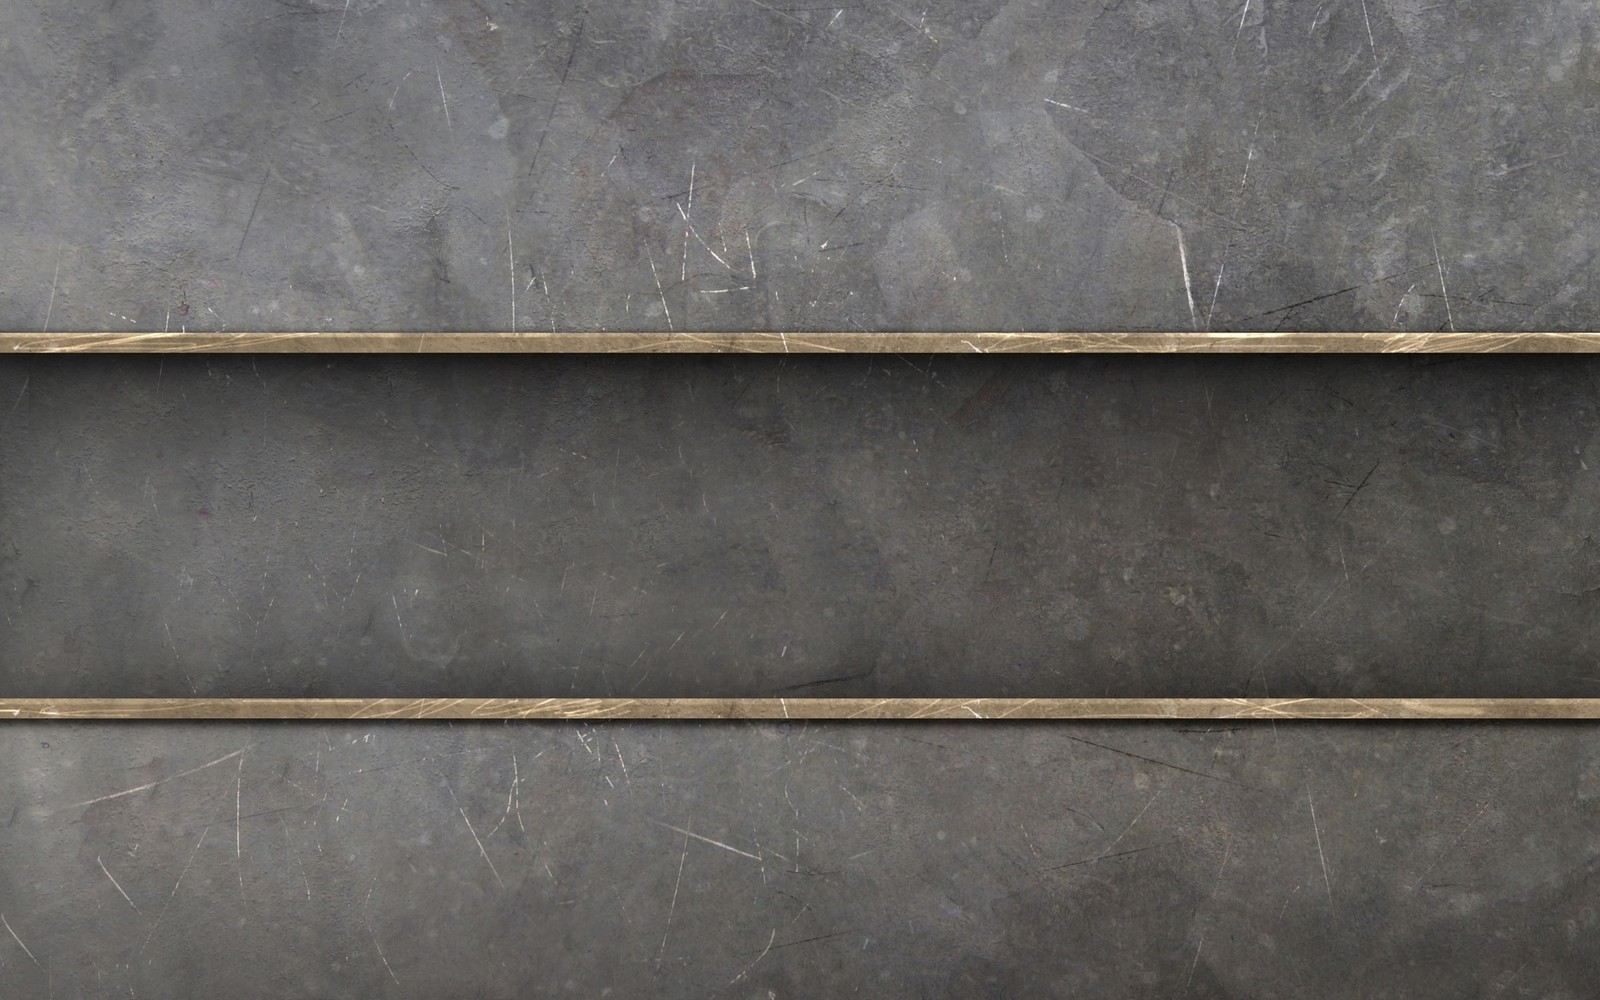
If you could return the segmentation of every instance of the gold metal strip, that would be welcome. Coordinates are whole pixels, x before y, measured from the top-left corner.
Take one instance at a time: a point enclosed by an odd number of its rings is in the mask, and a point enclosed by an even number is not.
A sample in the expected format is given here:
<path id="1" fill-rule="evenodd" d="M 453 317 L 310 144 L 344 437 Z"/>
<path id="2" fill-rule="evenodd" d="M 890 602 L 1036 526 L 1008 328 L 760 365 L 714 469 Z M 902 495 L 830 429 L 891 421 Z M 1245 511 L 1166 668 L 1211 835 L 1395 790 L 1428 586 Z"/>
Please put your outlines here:
<path id="1" fill-rule="evenodd" d="M 109 332 L 41 333 L 0 332 L 0 352 L 29 353 L 660 353 L 1444 353 L 1600 353 L 1600 332 L 1344 332 L 1322 333 L 1266 332 L 1169 333 L 1147 332 L 811 332 L 807 333 L 751 332 L 701 333 L 691 332 L 451 333 L 355 332 L 119 333 Z"/>
<path id="2" fill-rule="evenodd" d="M 75 698 L 71 699 L 0 699 L 0 719 L 451 719 L 818 720 L 835 719 L 1215 719 L 1600 719 L 1600 699 L 1573 698 L 1275 699 L 917 699 L 734 698 L 730 699 L 385 699 Z M 0 352 L 38 353 L 974 353 L 1600 353 L 1600 333 L 1376 333 L 902 333 L 462 333 L 181 333 L 0 333 Z"/>
<path id="3" fill-rule="evenodd" d="M 588 719 L 651 720 L 911 720 L 915 719 L 1148 720 L 1273 720 L 1416 719 L 1465 720 L 1507 719 L 1600 720 L 1600 698 L 1250 698 L 1036 698 L 882 698 L 762 698 L 118 698 L 0 699 L 0 719 L 361 720 L 402 719 L 483 720 L 565 720 Z"/>

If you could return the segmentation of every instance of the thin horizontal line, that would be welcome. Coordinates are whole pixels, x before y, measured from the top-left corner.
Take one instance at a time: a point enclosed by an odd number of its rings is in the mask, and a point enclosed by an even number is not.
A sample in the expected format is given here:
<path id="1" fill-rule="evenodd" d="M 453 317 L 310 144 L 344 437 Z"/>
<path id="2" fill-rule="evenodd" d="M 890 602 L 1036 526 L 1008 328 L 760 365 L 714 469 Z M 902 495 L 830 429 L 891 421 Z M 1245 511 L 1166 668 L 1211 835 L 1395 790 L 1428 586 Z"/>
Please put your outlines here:
<path id="1" fill-rule="evenodd" d="M 894 353 L 1600 353 L 1600 332 L 1344 332 L 1322 333 L 1264 332 L 795 332 L 622 332 L 516 333 L 288 332 L 215 333 L 111 332 L 45 333 L 0 332 L 0 352 L 29 353 Z"/>
<path id="2" fill-rule="evenodd" d="M 1600 720 L 1600 698 L 1252 698 L 968 698 L 543 698 L 89 698 L 43 699 L 0 699 L 0 720 L 62 719 L 317 720 L 439 719 L 448 720 L 562 720 L 585 719 L 650 720 L 902 720 L 925 719 L 966 720 L 1024 719 L 1039 720 L 1276 720 L 1409 719 Z"/>

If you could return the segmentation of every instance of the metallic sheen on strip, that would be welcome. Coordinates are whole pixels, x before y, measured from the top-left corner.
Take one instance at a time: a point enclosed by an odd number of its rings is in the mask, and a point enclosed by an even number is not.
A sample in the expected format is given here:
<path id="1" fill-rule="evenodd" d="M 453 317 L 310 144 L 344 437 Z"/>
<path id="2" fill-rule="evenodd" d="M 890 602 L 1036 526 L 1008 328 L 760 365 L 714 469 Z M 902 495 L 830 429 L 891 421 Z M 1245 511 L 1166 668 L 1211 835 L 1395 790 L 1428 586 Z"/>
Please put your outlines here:
<path id="1" fill-rule="evenodd" d="M 986 720 L 1009 719 L 1052 720 L 1388 720 L 1411 719 L 1468 720 L 1512 719 L 1600 720 L 1600 698 L 1275 698 L 1080 698 L 1072 699 L 974 698 L 970 699 L 910 698 L 426 698 L 116 698 L 0 699 L 0 720 L 79 719 L 156 720 L 376 720 L 380 719 L 527 720 L 615 719 L 622 720 Z"/>
<path id="2" fill-rule="evenodd" d="M 1154 332 L 796 332 L 683 332 L 457 333 L 347 332 L 128 333 L 92 332 L 46 333 L 0 333 L 0 353 L 492 353 L 1294 353 L 1600 353 L 1600 332 L 1343 332 L 1321 333 L 1267 332 L 1166 333 Z"/>

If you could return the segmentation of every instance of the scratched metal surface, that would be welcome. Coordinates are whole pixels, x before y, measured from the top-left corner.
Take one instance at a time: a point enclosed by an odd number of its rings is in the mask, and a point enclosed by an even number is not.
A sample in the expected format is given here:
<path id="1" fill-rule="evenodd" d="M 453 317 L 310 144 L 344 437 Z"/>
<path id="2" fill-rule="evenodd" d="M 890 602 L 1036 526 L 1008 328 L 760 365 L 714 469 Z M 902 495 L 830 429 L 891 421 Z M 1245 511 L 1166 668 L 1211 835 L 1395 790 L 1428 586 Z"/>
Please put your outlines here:
<path id="1" fill-rule="evenodd" d="M 949 330 L 1592 331 L 1600 66 L 1589 4 L 1406 0 L 789 6 L 760 0 L 652 4 L 205 0 L 84 4 L 26 0 L 0 5 L 0 328 L 16 331 Z M 1592 725 L 1462 724 L 460 724 L 23 723 L 0 730 L 0 968 L 6 996 L 518 997 L 527 995 L 884 996 L 1588 996 L 1595 969 L 1596 731 Z M 1480 381 L 1387 431 L 1306 381 L 1289 415 L 1296 504 L 1283 590 L 1226 677 L 1274 661 L 1305 685 L 1368 682 L 1373 636 L 1343 602 L 1361 594 L 1437 612 L 1391 622 L 1391 637 L 1450 652 L 1406 694 L 1438 693 L 1506 637 L 1571 654 L 1590 629 L 1593 407 L 1578 362 L 1508 390 Z M 218 511 L 173 458 L 208 454 L 94 423 L 116 399 L 55 388 L 3 366 L 6 622 L 8 670 L 39 687 L 81 682 L 84 650 L 127 648 L 118 686 L 242 687 L 317 665 L 259 658 L 284 621 L 277 594 L 342 589 L 387 654 L 404 651 L 399 610 L 423 664 L 449 650 L 452 633 L 342 565 L 310 579 L 259 522 L 218 545 Z M 973 399 L 1021 434 L 974 438 L 1015 459 L 1042 439 L 980 368 L 915 371 L 887 357 L 863 391 L 926 399 L 945 420 Z M 1199 395 L 1161 394 L 1172 424 L 1116 409 L 1105 389 L 1106 409 L 1177 464 L 1211 456 Z M 254 369 L 220 361 L 192 436 L 257 444 L 227 412 L 271 402 Z M 45 605 L 39 586 L 81 566 L 17 554 L 77 523 L 118 541 L 100 571 Z M 1212 610 L 1184 581 L 1226 567 L 1180 546 L 1152 607 L 1199 639 Z M 871 444 L 905 450 L 864 407 L 847 438 L 814 449 L 872 484 Z M 1368 441 L 1387 432 L 1423 463 L 1388 465 L 1345 507 Z M 1439 383 L 1465 369 L 1454 362 L 1330 386 L 1372 412 L 1360 385 Z M 369 543 L 392 583 L 429 565 L 399 559 L 428 516 Z M 1560 658 L 1533 656 L 1493 679 L 1498 693 L 1569 674 Z M 756 447 L 772 421 L 737 409 L 716 443 Z M 117 398 L 160 425 L 165 390 L 130 379 Z M 190 552 L 209 559 L 235 596 L 183 587 Z M 410 433 L 464 431 L 422 405 L 401 418 Z M 1415 482 L 1447 485 L 1473 515 L 1433 510 Z M 974 613 L 943 623 L 954 637 L 1016 627 Z M 74 461 L 17 465 L 50 432 Z M 1192 493 L 1175 489 L 1161 508 L 1111 507 L 1112 518 L 1184 511 Z M 325 467 L 346 497 L 376 463 Z M 19 481 L 63 499 L 66 509 L 25 510 Z M 161 611 L 192 617 L 194 632 L 143 629 Z M 1091 473 L 1119 467 L 1085 431 Z M 406 441 L 392 442 L 385 469 L 409 468 Z M 284 461 L 261 484 L 304 485 Z M 1063 470 L 1045 462 L 1033 485 L 1047 494 Z M 573 514 L 591 479 L 568 469 Z M 1029 586 L 1002 575 L 983 599 Z M 68 631 L 38 630 L 42 606 Z M 1215 481 L 1194 468 L 1197 503 Z"/>
<path id="2" fill-rule="evenodd" d="M 7 996 L 461 997 L 608 996 L 794 997 L 851 994 L 891 997 L 1241 997 L 1588 996 L 1600 971 L 1595 909 L 1600 729 L 1564 724 L 1257 724 L 519 724 L 38 724 L 0 728 L 8 780 L 0 784 L 1 971 Z"/>
<path id="3" fill-rule="evenodd" d="M 0 720 L 300 720 L 375 722 L 393 720 L 506 721 L 732 720 L 807 721 L 872 720 L 1062 720 L 1103 722 L 1110 720 L 1219 721 L 1266 720 L 1600 720 L 1600 698 L 1476 699 L 1171 698 L 1167 699 L 1093 698 L 1062 699 L 769 697 L 765 698 L 440 698 L 424 699 L 226 698 L 99 698 L 31 699 L 0 697 Z"/>
<path id="4" fill-rule="evenodd" d="M 1265 353 L 1447 354 L 1456 353 L 1519 354 L 1583 354 L 1600 352 L 1600 333 L 1589 331 L 1484 331 L 1382 332 L 1345 330 L 1319 333 L 1271 331 L 1102 331 L 994 332 L 958 331 L 723 331 L 496 331 L 437 335 L 433 332 L 217 331 L 160 331 L 140 332 L 0 333 L 0 353 L 201 354 L 432 354 L 663 353 L 682 354 L 757 353 L 782 354 L 833 353 L 889 354 L 942 353 L 1228 354 Z"/>
<path id="5" fill-rule="evenodd" d="M 1 695 L 13 697 L 1244 697 L 1570 697 L 1595 695 L 1596 471 L 1595 361 L 1582 357 L 663 357 L 8 357 L 1 369 L 0 497 Z"/>
<path id="6" fill-rule="evenodd" d="M 90 5 L 21 0 L 0 11 L 7 103 L 0 160 L 0 330 L 955 329 L 1571 330 L 1595 328 L 1592 282 L 1600 165 L 1593 156 L 1600 71 L 1591 7 L 1583 2 L 1441 4 L 1418 0 L 1299 4 L 1276 0 L 789 5 L 758 0 L 496 3 L 485 0 L 170 0 Z"/>

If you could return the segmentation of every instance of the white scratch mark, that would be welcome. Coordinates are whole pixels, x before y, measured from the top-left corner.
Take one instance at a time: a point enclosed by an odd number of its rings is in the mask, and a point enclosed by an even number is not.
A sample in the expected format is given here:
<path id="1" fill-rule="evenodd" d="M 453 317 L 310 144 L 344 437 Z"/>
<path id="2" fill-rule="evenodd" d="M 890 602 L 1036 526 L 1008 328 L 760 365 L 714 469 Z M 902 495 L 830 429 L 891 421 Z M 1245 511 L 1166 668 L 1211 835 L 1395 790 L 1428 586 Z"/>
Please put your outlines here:
<path id="1" fill-rule="evenodd" d="M 1220 288 L 1223 282 L 1228 252 L 1232 248 L 1230 243 L 1224 250 L 1213 292 L 1213 296 L 1208 307 L 1205 329 L 1210 332 L 1216 304 L 1220 294 Z M 1238 200 L 1241 208 L 1254 153 L 1254 143 L 1259 132 L 1260 119 L 1258 117 L 1247 152 L 1247 158 L 1242 174 Z"/>
<path id="2" fill-rule="evenodd" d="M 465 812 L 455 794 L 451 785 L 447 782 L 447 787 L 473 839 L 502 889 L 505 885 Z"/>
<path id="3" fill-rule="evenodd" d="M 755 260 L 753 254 L 753 245 L 748 230 L 746 230 L 745 235 L 751 268 L 751 277 L 754 281 L 757 277 Z"/>
<path id="4" fill-rule="evenodd" d="M 687 248 L 689 236 L 693 227 L 688 224 L 689 215 L 692 211 L 692 207 L 695 171 L 696 164 L 692 160 L 688 194 L 688 211 L 686 212 L 682 206 L 677 206 L 686 223 L 682 249 L 680 281 L 687 281 Z"/>
<path id="5" fill-rule="evenodd" d="M 513 781 L 508 788 L 507 802 L 501 818 L 496 824 L 494 828 L 483 836 L 490 839 L 506 821 L 511 814 L 516 797 L 519 780 L 515 755 L 513 755 L 514 772 Z M 521 821 L 519 812 L 519 826 Z"/>
<path id="6" fill-rule="evenodd" d="M 341 14 L 341 18 L 336 33 L 336 42 L 341 37 L 343 28 L 350 4 L 350 0 L 346 0 Z"/>
<path id="7" fill-rule="evenodd" d="M 513 754 L 514 777 L 513 788 L 516 815 L 518 820 L 519 830 L 525 832 L 525 828 L 522 815 L 520 811 L 520 777 L 517 759 L 515 754 Z"/>
<path id="8" fill-rule="evenodd" d="M 381 961 L 393 980 L 399 985 L 400 983 L 385 955 L 369 922 L 368 927 L 369 933 L 378 952 Z"/>
<path id="9" fill-rule="evenodd" d="M 408 71 L 397 85 L 388 102 L 388 110 L 393 111 L 395 106 L 395 100 L 399 90 L 414 71 Z"/>
<path id="10" fill-rule="evenodd" d="M 1207 331 L 1210 330 L 1215 307 L 1219 294 L 1225 271 L 1226 260 L 1224 260 L 1219 268 L 1212 299 L 1208 307 L 1206 326 Z"/>
<path id="11" fill-rule="evenodd" d="M 437 58 L 435 58 L 436 78 L 437 76 L 441 97 L 442 105 L 447 124 L 447 132 L 452 131 L 451 121 L 448 109 L 447 95 L 442 80 L 442 74 L 439 68 Z"/>
<path id="12" fill-rule="evenodd" d="M 1177 234 L 1181 265 L 1188 306 L 1191 316 L 1191 327 L 1197 330 L 1199 325 L 1196 307 L 1192 292 L 1192 288 L 1187 259 L 1186 244 L 1181 227 L 1174 223 L 1168 223 L 1172 225 Z"/>
<path id="13" fill-rule="evenodd" d="M 662 962 L 671 924 L 673 918 L 687 852 L 687 841 L 690 834 L 684 830 L 684 839 L 678 871 L 665 928 L 656 963 L 658 971 Z"/>
<path id="14" fill-rule="evenodd" d="M 1424 878 L 1442 859 L 1450 854 L 1472 826 L 1482 817 L 1492 803 L 1492 799 L 1485 801 L 1484 805 L 1462 829 L 1450 843 L 1418 877 L 1412 888 L 1420 887 Z"/>
<path id="15" fill-rule="evenodd" d="M 686 256 L 687 236 L 692 235 L 708 253 L 727 269 L 731 273 L 737 272 L 726 259 L 709 246 L 693 226 L 682 205 L 675 205 L 687 227 L 685 244 L 684 275 L 686 279 Z"/>
<path id="16" fill-rule="evenodd" d="M 180 885 L 183 878 L 187 873 L 210 828 L 208 825 L 203 830 L 184 867 L 181 871 L 155 923 L 152 927 L 140 949 L 141 954 L 160 925 L 168 908 Z"/>
<path id="17" fill-rule="evenodd" d="M 1368 9 L 1366 0 L 1361 0 L 1362 10 L 1367 34 L 1369 39 L 1369 43 L 1375 62 L 1378 61 Z"/>
<path id="18" fill-rule="evenodd" d="M 1046 98 L 1045 103 L 1085 114 L 1090 114 L 1087 110 L 1070 104 Z"/>
<path id="19" fill-rule="evenodd" d="M 1399 314 L 1404 305 L 1405 300 L 1417 286 L 1413 283 L 1402 296 L 1398 303 L 1393 317 L 1391 323 L 1392 326 L 1397 325 Z"/>
<path id="20" fill-rule="evenodd" d="M 47 308 L 47 312 L 44 323 L 43 333 L 47 333 L 51 316 L 53 312 L 53 304 L 57 289 L 57 283 L 59 275 L 59 269 L 62 253 L 61 249 L 58 247 L 58 255 L 53 275 L 51 292 Z"/>
<path id="21" fill-rule="evenodd" d="M 1307 787 L 1308 804 L 1313 822 L 1314 834 L 1319 853 L 1319 857 L 1331 910 L 1334 906 L 1331 890 L 1331 882 L 1322 843 L 1320 837 L 1320 832 L 1310 787 L 1308 782 Z"/>
<path id="22" fill-rule="evenodd" d="M 210 762 L 169 777 L 111 794 L 71 805 L 66 808 L 78 808 L 131 795 L 204 770 L 240 756 L 250 747 L 247 746 Z"/>
<path id="23" fill-rule="evenodd" d="M 37 967 L 39 964 L 36 958 L 30 950 L 10 926 L 3 913 L 0 913 L 0 924 L 3 924 L 10 935 L 34 963 Z"/>
<path id="24" fill-rule="evenodd" d="M 694 833 L 686 829 L 677 827 L 657 821 L 652 821 L 663 827 L 673 831 L 747 858 L 761 862 L 762 858 L 726 844 Z"/>
<path id="25" fill-rule="evenodd" d="M 653 253 L 646 247 L 648 257 L 655 282 L 668 326 L 669 331 L 673 330 L 673 326 L 670 312 L 653 258 Z"/>
<path id="26" fill-rule="evenodd" d="M 1185 984 L 1183 996 L 1187 996 L 1193 977 L 1196 970 L 1203 946 L 1203 932 L 1198 942 L 1195 956 Z"/>
<path id="27" fill-rule="evenodd" d="M 1445 274 L 1439 254 L 1437 244 L 1436 234 L 1432 238 L 1435 262 L 1438 269 L 1442 293 L 1447 311 L 1447 319 L 1451 332 L 1455 331 L 1453 316 L 1445 281 Z"/>
<path id="28" fill-rule="evenodd" d="M 242 790 L 242 776 L 243 754 L 240 755 L 236 776 L 236 814 L 235 821 L 236 843 L 236 860 L 238 864 L 238 875 L 241 897 L 243 896 L 244 890 L 242 875 L 242 814 L 241 810 Z"/>
<path id="29" fill-rule="evenodd" d="M 1153 804 L 1162 792 L 1158 790 L 1116 839 L 1109 845 L 1093 860 L 1098 861 L 1108 856 L 1112 851 L 1133 828 Z"/>
<path id="30" fill-rule="evenodd" d="M 511 285 L 510 310 L 511 324 L 509 329 L 513 332 L 517 331 L 516 318 L 516 300 L 515 283 L 516 277 L 511 220 L 509 213 L 509 206 L 506 210 L 508 240 L 508 257 Z"/>
<path id="31" fill-rule="evenodd" d="M 1381 65 L 1375 68 L 1339 107 L 1341 109 L 1356 100 L 1369 84 L 1380 75 L 1381 69 Z"/>
<path id="32" fill-rule="evenodd" d="M 107 869 L 100 857 L 97 855 L 97 863 L 117 890 L 136 912 L 140 913 L 139 908 L 133 902 L 125 891 Z"/>
<path id="33" fill-rule="evenodd" d="M 544 279 L 543 273 L 538 276 L 542 291 L 547 303 L 547 310 L 550 321 L 550 332 L 555 335 L 556 331 L 553 302 L 550 296 L 547 283 Z"/>
<path id="34" fill-rule="evenodd" d="M 1566 156 L 1568 152 L 1564 151 L 1514 165 L 1506 164 L 1491 169 L 1487 172 L 1490 177 L 1501 178 L 1544 162 Z"/>
<path id="35" fill-rule="evenodd" d="M 729 988 L 734 985 L 743 978 L 768 954 L 775 939 L 776 928 L 774 927 L 769 935 L 769 940 L 766 946 L 763 950 L 752 963 L 734 977 L 728 984 Z"/>

